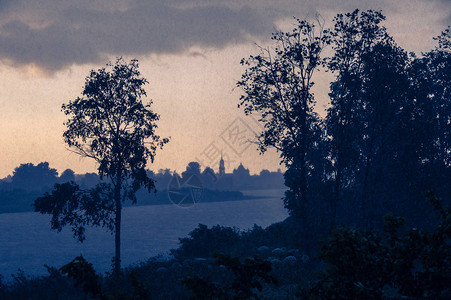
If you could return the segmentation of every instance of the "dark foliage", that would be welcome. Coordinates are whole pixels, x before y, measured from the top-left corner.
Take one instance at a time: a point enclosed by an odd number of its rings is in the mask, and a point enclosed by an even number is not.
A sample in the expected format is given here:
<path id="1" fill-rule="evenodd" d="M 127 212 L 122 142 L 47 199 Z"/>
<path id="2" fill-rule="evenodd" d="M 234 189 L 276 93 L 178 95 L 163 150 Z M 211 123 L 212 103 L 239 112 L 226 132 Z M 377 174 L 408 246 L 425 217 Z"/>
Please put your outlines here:
<path id="1" fill-rule="evenodd" d="M 264 128 L 259 136 L 258 145 L 261 152 L 274 147 L 280 154 L 281 162 L 286 165 L 285 183 L 288 188 L 284 201 L 290 215 L 298 220 L 301 232 L 299 238 L 305 241 L 305 247 L 316 243 L 319 237 L 325 237 L 330 230 L 340 224 L 378 231 L 382 230 L 382 216 L 390 212 L 405 215 L 412 224 L 433 226 L 433 212 L 422 198 L 430 188 L 443 198 L 450 205 L 451 155 L 451 95 L 449 89 L 451 82 L 451 54 L 449 28 L 436 38 L 439 46 L 418 58 L 399 47 L 383 25 L 385 18 L 381 11 L 356 11 L 335 16 L 333 28 L 325 29 L 305 21 L 299 21 L 291 32 L 275 32 L 273 48 L 260 48 L 260 53 L 240 61 L 246 69 L 237 85 L 243 92 L 239 106 L 244 108 L 244 114 L 256 114 Z M 324 119 L 313 111 L 315 100 L 311 91 L 314 75 L 321 66 L 330 71 L 334 77 L 330 85 L 330 104 Z M 331 51 L 322 51 L 330 45 Z"/>
<path id="2" fill-rule="evenodd" d="M 142 186 L 149 192 L 155 189 L 154 181 L 148 177 L 145 168 L 149 160 L 153 162 L 157 148 L 162 148 L 168 141 L 167 137 L 162 139 L 155 133 L 159 116 L 151 110 L 152 101 L 144 105 L 141 99 L 147 95 L 143 87 L 148 81 L 141 76 L 136 58 L 127 64 L 122 58 L 118 58 L 115 63 L 96 71 L 92 70 L 86 78 L 82 96 L 62 106 L 62 110 L 69 118 L 65 124 L 67 128 L 63 135 L 66 144 L 76 153 L 83 157 L 94 159 L 98 165 L 99 178 L 107 177 L 109 181 L 108 185 L 98 185 L 89 196 L 74 185 L 56 185 L 52 195 L 48 194 L 37 200 L 37 211 L 52 214 L 52 227 L 61 230 L 61 226 L 68 224 L 73 226 L 74 233 L 81 241 L 84 237 L 84 225 L 101 225 L 113 230 L 115 235 L 114 273 L 119 276 L 120 270 L 120 237 L 122 202 L 129 200 L 136 203 L 136 193 Z M 107 196 L 108 200 L 102 197 Z"/>
<path id="3" fill-rule="evenodd" d="M 112 191 L 110 185 L 106 184 L 98 184 L 95 189 L 83 190 L 73 182 L 68 183 L 56 184 L 53 190 L 36 199 L 34 205 L 35 211 L 44 214 L 49 214 L 52 216 L 51 223 L 51 228 L 59 232 L 67 225 L 71 226 L 74 235 L 81 243 L 85 238 L 85 226 L 99 226 L 106 227 L 109 231 L 114 231 L 114 204 L 112 201 Z"/>
<path id="4" fill-rule="evenodd" d="M 73 279 L 76 287 L 81 287 L 84 293 L 90 295 L 95 299 L 105 299 L 107 298 L 103 295 L 101 286 L 99 282 L 99 277 L 92 266 L 92 264 L 87 262 L 82 256 L 78 256 L 73 260 L 69 263 L 60 268 L 61 273 Z"/>
<path id="5" fill-rule="evenodd" d="M 0 290 L 0 298 L 6 300 L 29 299 L 53 299 L 57 300 L 72 299 L 82 299 L 86 297 L 80 288 L 75 288 L 72 280 L 62 275 L 58 269 L 45 265 L 49 273 L 49 276 L 35 277 L 26 276 L 20 269 L 16 274 L 13 274 L 13 281 L 3 284 Z"/>
<path id="6" fill-rule="evenodd" d="M 187 237 L 179 239 L 179 248 L 171 250 L 171 254 L 178 260 L 182 261 L 187 259 L 206 258 L 212 258 L 216 253 L 221 253 L 233 256 L 243 257 L 257 255 L 263 255 L 256 250 L 262 246 L 272 249 L 276 248 L 297 249 L 305 249 L 305 244 L 300 238 L 301 234 L 300 225 L 295 218 L 289 218 L 281 222 L 275 223 L 266 228 L 255 225 L 252 229 L 245 231 L 241 231 L 235 228 L 226 227 L 218 225 L 213 226 L 209 228 L 205 225 L 199 224 L 197 228 L 190 232 Z"/>
<path id="7" fill-rule="evenodd" d="M 280 152 L 281 160 L 285 165 L 289 174 L 285 176 L 285 183 L 289 189 L 285 195 L 284 203 L 291 215 L 298 217 L 303 223 L 304 235 L 309 236 L 311 223 L 309 211 L 312 204 L 308 195 L 310 174 L 321 176 L 322 168 L 321 164 L 326 163 L 323 159 L 316 160 L 315 152 L 322 151 L 318 148 L 323 134 L 322 125 L 318 114 L 314 112 L 315 99 L 311 90 L 314 84 L 313 77 L 316 72 L 325 62 L 321 56 L 323 50 L 330 41 L 321 23 L 316 24 L 298 19 L 295 28 L 289 32 L 277 32 L 273 34 L 274 48 L 261 48 L 261 52 L 257 55 L 241 60 L 241 64 L 247 68 L 237 85 L 244 93 L 240 99 L 239 107 L 243 107 L 245 114 L 256 114 L 265 129 L 258 135 L 258 142 L 259 150 L 263 153 L 269 148 L 274 148 Z"/>
<path id="8" fill-rule="evenodd" d="M 13 188 L 20 189 L 25 189 L 28 191 L 41 191 L 44 189 L 52 187 L 56 183 L 58 174 L 57 170 L 49 167 L 49 162 L 42 162 L 35 166 L 33 163 L 22 164 L 14 170 L 13 175 L 11 179 L 11 184 Z"/>
<path id="9" fill-rule="evenodd" d="M 216 253 L 234 253 L 238 250 L 237 247 L 241 239 L 239 231 L 235 228 L 225 227 L 217 225 L 209 229 L 206 225 L 200 224 L 197 228 L 190 232 L 188 237 L 180 239 L 180 247 L 171 251 L 171 254 L 179 260 L 183 260 L 189 258 L 206 258 L 211 257 Z"/>
<path id="10" fill-rule="evenodd" d="M 311 292 L 311 298 L 319 297 L 321 299 L 449 299 L 451 295 L 451 289 L 449 285 L 451 281 L 451 219 L 451 210 L 443 207 L 441 201 L 430 193 L 429 198 L 440 218 L 438 226 L 432 231 L 414 228 L 402 231 L 404 220 L 391 214 L 384 217 L 384 235 L 361 231 L 345 227 L 335 230 L 329 242 L 324 244 L 320 256 L 327 264 L 327 268 L 316 285 Z"/>
<path id="11" fill-rule="evenodd" d="M 276 284 L 277 280 L 269 274 L 272 268 L 270 262 L 261 259 L 257 257 L 251 258 L 247 258 L 242 261 L 237 257 L 232 257 L 228 255 L 221 254 L 217 254 L 215 264 L 223 267 L 233 274 L 231 282 L 221 282 L 221 284 L 213 283 L 198 276 L 189 276 L 184 279 L 182 283 L 190 289 L 195 296 L 191 299 L 260 299 L 259 294 L 263 289 L 263 284 Z"/>

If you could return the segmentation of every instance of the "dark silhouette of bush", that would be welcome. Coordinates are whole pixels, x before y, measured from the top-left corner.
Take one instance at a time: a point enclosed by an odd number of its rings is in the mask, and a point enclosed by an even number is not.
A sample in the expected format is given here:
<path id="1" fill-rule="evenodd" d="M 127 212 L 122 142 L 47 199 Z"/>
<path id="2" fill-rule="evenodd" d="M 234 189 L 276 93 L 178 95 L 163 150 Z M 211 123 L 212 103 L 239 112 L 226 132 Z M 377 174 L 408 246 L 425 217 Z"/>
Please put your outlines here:
<path id="1" fill-rule="evenodd" d="M 265 228 L 255 225 L 250 229 L 245 231 L 241 231 L 235 228 L 216 225 L 209 228 L 203 224 L 199 224 L 197 228 L 190 232 L 187 237 L 179 239 L 179 248 L 171 250 L 171 254 L 180 261 L 197 258 L 212 258 L 214 254 L 219 253 L 242 257 L 259 255 L 258 248 L 262 246 L 270 247 L 272 249 L 281 247 L 295 249 L 305 249 L 306 241 L 302 240 L 299 221 L 291 217 L 281 222 L 275 223 Z M 314 249 L 318 249 L 318 245 L 312 245 L 308 247 Z"/>
<path id="2" fill-rule="evenodd" d="M 197 228 L 190 232 L 188 237 L 180 239 L 180 247 L 170 252 L 176 259 L 183 260 L 189 258 L 207 258 L 211 257 L 216 253 L 231 253 L 235 252 L 236 246 L 240 239 L 240 234 L 238 229 L 218 225 L 214 226 L 210 229 L 205 224 L 199 224 Z"/>
<path id="3" fill-rule="evenodd" d="M 81 288 L 75 287 L 72 279 L 62 275 L 58 269 L 44 265 L 50 275 L 46 276 L 34 277 L 28 276 L 20 269 L 16 274 L 12 274 L 13 280 L 12 282 L 5 282 L 0 289 L 0 299 L 5 300 L 30 299 L 72 299 L 76 300 L 86 299 L 86 296 Z"/>
<path id="4" fill-rule="evenodd" d="M 50 168 L 48 162 L 42 162 L 35 166 L 33 163 L 22 164 L 14 170 L 11 183 L 14 188 L 20 189 L 24 189 L 30 191 L 42 191 L 43 189 L 50 188 L 57 182 L 58 178 L 58 173 L 56 169 Z"/>
<path id="5" fill-rule="evenodd" d="M 86 261 L 83 256 L 77 256 L 74 260 L 60 268 L 61 274 L 67 274 L 68 277 L 73 279 L 75 283 L 75 287 L 81 287 L 86 295 L 91 295 L 95 299 L 107 299 L 103 294 L 101 285 L 99 281 L 100 279 L 92 266 L 92 264 Z"/>
<path id="6" fill-rule="evenodd" d="M 59 176 L 58 181 L 60 183 L 68 182 L 73 181 L 75 181 L 75 175 L 74 171 L 70 169 L 65 169 L 67 170 L 63 171 L 61 175 Z"/>
<path id="7" fill-rule="evenodd" d="M 328 243 L 324 244 L 319 257 L 326 262 L 327 267 L 309 293 L 312 299 L 367 299 L 451 299 L 451 293 L 451 238 L 451 209 L 443 207 L 442 202 L 432 194 L 428 194 L 429 200 L 439 215 L 439 223 L 433 231 L 414 228 L 401 231 L 405 219 L 389 214 L 384 217 L 384 235 L 380 235 L 373 232 L 365 232 L 345 227 L 335 230 Z"/>
<path id="8" fill-rule="evenodd" d="M 233 257 L 225 254 L 215 254 L 216 261 L 215 264 L 222 267 L 233 274 L 232 278 L 229 282 L 215 283 L 209 281 L 199 276 L 186 276 L 182 282 L 186 287 L 192 291 L 195 296 L 190 299 L 260 299 L 260 292 L 262 292 L 264 284 L 275 285 L 277 281 L 270 273 L 272 269 L 271 263 L 257 257 L 241 259 L 237 257 Z"/>

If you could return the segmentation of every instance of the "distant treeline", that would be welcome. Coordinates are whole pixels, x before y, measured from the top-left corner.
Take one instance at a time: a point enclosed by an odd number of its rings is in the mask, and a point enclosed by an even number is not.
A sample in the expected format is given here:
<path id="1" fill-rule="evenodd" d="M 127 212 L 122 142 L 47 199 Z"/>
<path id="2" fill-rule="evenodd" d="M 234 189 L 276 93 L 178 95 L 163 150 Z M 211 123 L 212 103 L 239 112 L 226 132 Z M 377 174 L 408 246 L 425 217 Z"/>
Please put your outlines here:
<path id="1" fill-rule="evenodd" d="M 283 173 L 262 170 L 259 175 L 250 175 L 249 171 L 241 165 L 231 173 L 220 176 L 208 167 L 201 171 L 200 165 L 196 162 L 190 162 L 182 174 L 168 169 L 161 169 L 157 172 L 148 170 L 149 177 L 155 180 L 157 192 L 150 194 L 142 190 L 137 193 L 137 205 L 170 204 L 167 193 L 170 182 L 177 177 L 182 183 L 194 175 L 198 180 L 199 185 L 204 191 L 202 201 L 222 201 L 247 199 L 250 197 L 244 197 L 240 190 L 264 189 L 279 189 L 284 188 L 283 181 Z M 12 175 L 0 180 L 0 213 L 31 211 L 33 210 L 32 204 L 34 200 L 46 192 L 50 191 L 55 184 L 73 181 L 83 188 L 91 188 L 103 180 L 96 173 L 76 174 L 71 169 L 67 169 L 59 175 L 56 169 L 50 167 L 48 162 L 42 162 L 36 165 L 29 163 L 22 164 L 14 170 Z"/>

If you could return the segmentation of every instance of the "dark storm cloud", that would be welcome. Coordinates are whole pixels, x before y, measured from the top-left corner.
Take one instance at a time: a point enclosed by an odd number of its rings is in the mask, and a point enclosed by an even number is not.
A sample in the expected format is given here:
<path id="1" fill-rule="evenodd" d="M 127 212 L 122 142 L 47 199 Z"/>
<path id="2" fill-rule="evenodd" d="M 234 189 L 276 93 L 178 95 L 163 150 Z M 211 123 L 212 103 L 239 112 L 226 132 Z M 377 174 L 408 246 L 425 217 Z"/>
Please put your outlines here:
<path id="1" fill-rule="evenodd" d="M 96 61 L 105 55 L 112 54 L 117 55 L 159 53 L 176 53 L 187 49 L 191 46 L 200 46 L 223 47 L 227 44 L 241 42 L 252 36 L 258 37 L 266 35 L 274 29 L 273 20 L 246 6 L 236 8 L 219 4 L 180 6 L 173 0 L 171 5 L 163 2 L 143 3 L 134 3 L 118 9 L 107 9 L 88 5 L 75 7 L 58 5 L 52 9 L 52 1 L 45 1 L 36 9 L 21 10 L 11 2 L 2 4 L 0 16 L 15 16 L 11 20 L 0 27 L 0 58 L 15 64 L 36 64 L 47 69 L 60 69 L 70 65 Z M 30 23 L 22 16 L 30 16 Z M 46 10 L 45 3 L 51 11 Z"/>
<path id="2" fill-rule="evenodd" d="M 297 16 L 301 18 L 311 17 L 318 13 L 325 13 L 329 19 L 331 13 L 351 11 L 356 8 L 362 9 L 393 9 L 393 0 L 320 0 L 316 1 L 306 0 L 167 0 L 39 0 L 0 0 L 0 60 L 15 65 L 35 64 L 48 70 L 57 70 L 75 64 L 96 62 L 108 55 L 140 55 L 154 53 L 179 53 L 187 51 L 191 46 L 221 48 L 230 44 L 267 37 L 274 31 L 276 21 L 284 17 Z M 433 0 L 446 12 L 451 12 L 450 0 Z M 449 24 L 450 19 L 441 21 Z M 382 11 L 387 15 L 390 11 Z"/>

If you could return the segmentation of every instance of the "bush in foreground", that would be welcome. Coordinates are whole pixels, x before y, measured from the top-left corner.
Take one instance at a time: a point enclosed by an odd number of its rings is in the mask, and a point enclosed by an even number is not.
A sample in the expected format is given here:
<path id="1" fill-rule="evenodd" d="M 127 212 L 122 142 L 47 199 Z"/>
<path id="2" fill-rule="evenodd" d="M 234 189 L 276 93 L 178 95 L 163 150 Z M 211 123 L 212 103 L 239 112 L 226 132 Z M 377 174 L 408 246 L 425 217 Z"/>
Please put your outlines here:
<path id="1" fill-rule="evenodd" d="M 372 232 L 364 232 L 345 227 L 335 230 L 329 242 L 324 244 L 319 257 L 327 263 L 327 267 L 315 285 L 310 291 L 309 296 L 314 299 L 451 299 L 451 243 L 451 210 L 443 207 L 441 202 L 434 195 L 428 194 L 429 200 L 439 215 L 439 222 L 437 227 L 432 231 L 413 228 L 402 231 L 405 220 L 390 214 L 384 217 L 384 235 L 378 235 Z"/>

